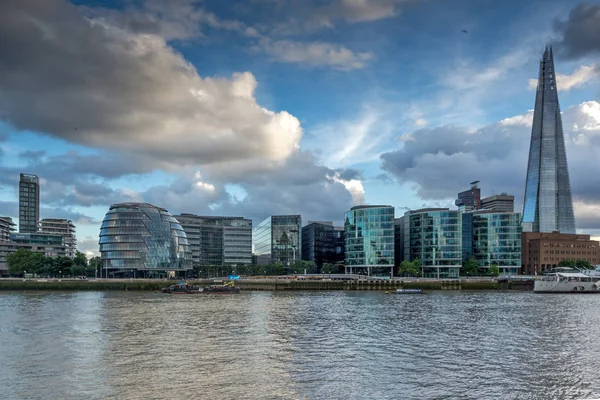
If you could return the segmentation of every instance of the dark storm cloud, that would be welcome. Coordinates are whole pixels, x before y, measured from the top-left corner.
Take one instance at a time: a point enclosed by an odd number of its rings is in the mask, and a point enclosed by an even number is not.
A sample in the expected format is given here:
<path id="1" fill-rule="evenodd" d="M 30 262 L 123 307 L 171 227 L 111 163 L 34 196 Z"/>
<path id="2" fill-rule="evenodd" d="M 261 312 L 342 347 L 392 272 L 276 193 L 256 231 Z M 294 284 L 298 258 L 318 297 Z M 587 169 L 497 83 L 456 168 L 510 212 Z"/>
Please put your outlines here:
<path id="1" fill-rule="evenodd" d="M 592 54 L 600 54 L 600 5 L 594 4 L 582 3 L 575 7 L 570 13 L 566 20 L 557 20 L 554 27 L 555 31 L 562 37 L 554 43 L 557 50 L 565 57 L 576 59 Z"/>

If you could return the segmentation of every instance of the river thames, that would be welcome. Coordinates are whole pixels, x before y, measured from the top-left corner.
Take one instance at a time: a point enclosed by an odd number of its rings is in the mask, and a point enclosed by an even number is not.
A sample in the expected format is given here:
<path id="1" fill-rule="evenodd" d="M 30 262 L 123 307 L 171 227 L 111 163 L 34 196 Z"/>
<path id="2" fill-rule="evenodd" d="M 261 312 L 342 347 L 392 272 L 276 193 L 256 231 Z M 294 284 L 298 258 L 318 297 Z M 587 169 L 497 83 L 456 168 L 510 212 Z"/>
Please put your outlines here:
<path id="1" fill-rule="evenodd" d="M 173 296 L 148 292 L 0 293 L 0 399 L 241 399 L 571 399 L 600 397 L 600 295 L 535 295 L 531 293 L 447 291 L 420 295 L 386 295 L 380 292 L 256 292 L 231 295 Z"/>

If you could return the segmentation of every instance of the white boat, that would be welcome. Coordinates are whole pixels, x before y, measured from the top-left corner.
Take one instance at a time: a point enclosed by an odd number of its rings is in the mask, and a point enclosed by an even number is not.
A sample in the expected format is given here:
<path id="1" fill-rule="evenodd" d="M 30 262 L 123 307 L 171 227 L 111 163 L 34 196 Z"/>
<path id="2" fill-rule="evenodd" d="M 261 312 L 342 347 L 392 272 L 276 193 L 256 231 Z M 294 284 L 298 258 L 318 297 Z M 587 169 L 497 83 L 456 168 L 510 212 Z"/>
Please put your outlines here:
<path id="1" fill-rule="evenodd" d="M 590 276 L 579 272 L 569 273 L 555 273 L 549 274 L 540 279 L 535 280 L 534 285 L 534 293 L 600 293 L 600 277 Z"/>

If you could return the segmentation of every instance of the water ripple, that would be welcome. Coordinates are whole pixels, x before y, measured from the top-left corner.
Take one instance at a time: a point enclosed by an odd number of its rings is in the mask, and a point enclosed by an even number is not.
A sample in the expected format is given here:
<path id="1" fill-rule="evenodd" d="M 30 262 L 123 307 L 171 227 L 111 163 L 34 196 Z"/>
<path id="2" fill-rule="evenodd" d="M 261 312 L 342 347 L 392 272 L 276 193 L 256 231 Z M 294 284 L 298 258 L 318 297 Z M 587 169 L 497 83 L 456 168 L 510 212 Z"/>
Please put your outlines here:
<path id="1" fill-rule="evenodd" d="M 392 296 L 371 292 L 343 292 L 249 293 L 232 296 L 167 296 L 158 293 L 0 293 L 0 399 L 157 399 L 161 398 L 360 399 L 559 399 L 594 398 L 600 394 L 599 371 L 600 296 L 534 295 L 530 293 L 462 292 L 442 292 L 419 296 Z"/>

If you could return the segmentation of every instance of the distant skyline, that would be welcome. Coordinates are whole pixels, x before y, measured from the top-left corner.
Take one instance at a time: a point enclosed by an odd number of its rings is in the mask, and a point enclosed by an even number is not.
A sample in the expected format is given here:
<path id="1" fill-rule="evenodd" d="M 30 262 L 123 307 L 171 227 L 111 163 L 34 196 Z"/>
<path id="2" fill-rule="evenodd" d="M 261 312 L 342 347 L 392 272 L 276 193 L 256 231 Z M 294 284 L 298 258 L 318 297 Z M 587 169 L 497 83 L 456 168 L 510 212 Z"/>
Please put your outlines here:
<path id="1" fill-rule="evenodd" d="M 483 197 L 503 192 L 515 195 L 515 211 L 522 209 L 539 58 L 547 43 L 553 47 L 577 230 L 600 238 L 600 11 L 600 0 L 582 3 L 565 0 L 506 1 L 378 0 L 260 0 L 229 2 L 180 0 L 169 2 L 157 0 L 116 1 L 12 0 L 0 2 L 0 215 L 18 219 L 18 184 L 20 172 L 40 175 L 40 217 L 67 217 L 76 223 L 79 249 L 97 254 L 100 222 L 112 203 L 141 200 L 168 209 L 171 214 L 232 215 L 252 218 L 255 225 L 269 215 L 301 214 L 304 220 L 331 220 L 340 224 L 346 211 L 356 204 L 392 204 L 398 217 L 407 210 L 427 206 L 453 208 L 457 193 L 469 188 L 469 182 L 479 179 Z"/>

